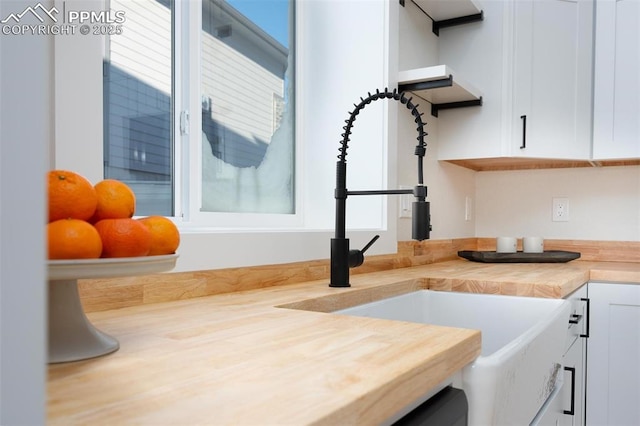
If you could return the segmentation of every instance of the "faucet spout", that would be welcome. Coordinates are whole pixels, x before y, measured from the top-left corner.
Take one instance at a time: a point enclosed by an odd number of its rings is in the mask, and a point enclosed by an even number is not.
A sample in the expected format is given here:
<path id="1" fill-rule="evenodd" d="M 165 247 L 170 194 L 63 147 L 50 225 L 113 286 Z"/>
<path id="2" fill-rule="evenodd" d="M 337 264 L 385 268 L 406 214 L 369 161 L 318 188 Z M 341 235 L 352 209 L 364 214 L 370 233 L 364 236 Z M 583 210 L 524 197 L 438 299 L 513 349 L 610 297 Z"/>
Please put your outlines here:
<path id="1" fill-rule="evenodd" d="M 373 94 L 369 93 L 366 99 L 361 98 L 361 102 L 356 105 L 344 127 L 343 139 L 340 146 L 336 171 L 336 187 L 334 196 L 336 201 L 335 235 L 331 242 L 331 276 L 330 287 L 350 287 L 349 278 L 349 268 L 360 266 L 364 260 L 364 252 L 377 240 L 377 236 L 361 250 L 352 250 L 349 246 L 349 240 L 346 236 L 346 200 L 349 195 L 379 195 L 412 194 L 417 198 L 412 207 L 412 238 L 421 241 L 430 237 L 430 206 L 426 201 L 427 191 L 423 178 L 423 158 L 426 153 L 426 145 L 424 138 L 427 134 L 424 130 L 424 124 L 416 105 L 411 102 L 412 98 L 406 98 L 404 93 L 398 93 L 396 89 L 391 92 L 386 89 L 382 92 L 378 90 Z M 417 126 L 418 142 L 414 152 L 418 159 L 418 183 L 413 190 L 393 190 L 351 191 L 347 190 L 346 179 L 346 160 L 349 138 L 353 124 L 360 111 L 368 104 L 379 99 L 391 99 L 401 102 L 411 111 Z"/>

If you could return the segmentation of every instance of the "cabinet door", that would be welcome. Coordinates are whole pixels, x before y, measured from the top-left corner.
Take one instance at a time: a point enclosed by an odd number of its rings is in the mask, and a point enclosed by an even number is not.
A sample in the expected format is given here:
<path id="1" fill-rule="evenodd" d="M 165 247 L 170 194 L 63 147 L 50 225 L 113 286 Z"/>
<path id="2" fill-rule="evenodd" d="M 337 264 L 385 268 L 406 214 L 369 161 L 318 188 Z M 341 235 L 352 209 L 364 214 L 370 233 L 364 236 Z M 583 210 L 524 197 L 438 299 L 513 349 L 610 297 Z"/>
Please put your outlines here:
<path id="1" fill-rule="evenodd" d="M 594 119 L 593 156 L 596 160 L 605 159 L 640 158 L 640 2 L 636 0 L 597 0 L 596 27 L 594 98 Z"/>
<path id="2" fill-rule="evenodd" d="M 438 159 L 445 160 L 514 157 L 572 159 L 591 159 L 593 26 L 594 12 L 594 0 L 512 0 L 483 2 L 485 21 L 440 34 L 440 60 L 469 78 L 483 93 L 483 107 L 450 110 L 438 118 Z M 520 116 L 526 116 L 526 134 L 523 128 L 524 120 Z M 524 134 L 526 144 L 521 150 Z"/>
<path id="3" fill-rule="evenodd" d="M 564 381 L 561 410 L 562 417 L 560 424 L 564 425 L 579 426 L 584 425 L 585 401 L 586 346 L 588 331 L 587 289 L 586 284 L 566 298 L 572 302 L 572 309 L 567 344 L 567 349 L 563 358 L 564 372 Z"/>
<path id="4" fill-rule="evenodd" d="M 492 158 L 505 156 L 504 143 L 508 138 L 507 128 L 504 119 L 506 105 L 504 101 L 505 93 L 509 92 L 510 76 L 505 65 L 505 35 L 508 30 L 511 16 L 507 14 L 511 4 L 501 1 L 482 2 L 484 21 L 454 28 L 441 32 L 438 42 L 439 48 L 439 60 L 464 76 L 483 93 L 483 105 L 479 107 L 452 109 L 439 114 L 437 121 L 438 147 L 438 159 L 445 160 Z"/>
<path id="5" fill-rule="evenodd" d="M 583 425 L 584 415 L 583 417 L 584 403 L 581 398 L 583 394 L 584 378 L 584 364 L 586 348 L 584 338 L 577 338 L 563 356 L 563 363 L 564 367 L 562 380 L 556 385 L 561 387 L 556 390 L 558 393 L 554 397 L 553 393 L 531 425 L 540 426 L 579 426 Z M 573 407 L 573 414 L 570 413 Z"/>
<path id="6" fill-rule="evenodd" d="M 640 425 L 640 284 L 589 283 L 588 290 L 591 303 L 590 322 L 590 336 L 588 340 L 587 365 L 587 386 L 586 421 L 587 425 Z"/>
<path id="7" fill-rule="evenodd" d="M 562 401 L 562 410 L 563 416 L 561 424 L 569 426 L 580 426 L 584 424 L 584 397 L 586 346 L 586 342 L 584 336 L 576 340 L 565 354 L 563 359 L 564 367 L 564 381 Z M 570 413 L 573 407 L 573 414 Z"/>
<path id="8" fill-rule="evenodd" d="M 515 2 L 514 91 L 513 125 L 511 147 L 513 156 L 549 158 L 580 159 L 589 159 L 591 148 L 592 53 L 594 8 L 593 0 L 524 0 Z"/>

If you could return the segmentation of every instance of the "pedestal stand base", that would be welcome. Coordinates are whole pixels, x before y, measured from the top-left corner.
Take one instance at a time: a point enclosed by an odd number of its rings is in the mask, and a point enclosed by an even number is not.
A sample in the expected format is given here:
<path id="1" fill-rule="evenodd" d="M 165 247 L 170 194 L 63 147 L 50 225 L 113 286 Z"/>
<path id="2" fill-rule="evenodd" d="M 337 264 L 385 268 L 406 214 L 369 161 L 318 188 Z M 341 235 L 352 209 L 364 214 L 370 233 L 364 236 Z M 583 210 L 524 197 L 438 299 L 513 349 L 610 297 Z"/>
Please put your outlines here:
<path id="1" fill-rule="evenodd" d="M 49 330 L 48 345 L 48 363 L 57 363 L 83 360 L 108 354 L 119 349 L 119 341 L 95 328 L 88 320 L 83 310 L 79 296 L 77 279 L 67 280 L 49 280 L 48 321 Z"/>
<path id="2" fill-rule="evenodd" d="M 78 290 L 78 279 L 109 278 L 141 275 L 168 271 L 174 268 L 178 257 L 178 254 L 124 258 L 48 260 L 49 293 L 48 306 L 49 343 L 49 363 L 57 363 L 83 360 L 108 354 L 119 349 L 119 343 L 116 339 L 96 329 L 85 316 Z"/>

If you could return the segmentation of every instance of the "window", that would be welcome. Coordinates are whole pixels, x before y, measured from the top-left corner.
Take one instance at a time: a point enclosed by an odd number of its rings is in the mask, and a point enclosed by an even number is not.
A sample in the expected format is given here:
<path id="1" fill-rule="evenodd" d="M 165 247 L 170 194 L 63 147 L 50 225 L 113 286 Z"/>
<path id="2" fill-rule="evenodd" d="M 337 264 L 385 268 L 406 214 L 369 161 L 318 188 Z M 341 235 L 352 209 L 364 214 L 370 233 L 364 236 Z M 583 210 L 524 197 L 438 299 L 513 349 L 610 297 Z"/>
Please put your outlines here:
<path id="1" fill-rule="evenodd" d="M 203 0 L 202 7 L 201 71 L 202 123 L 202 210 L 214 212 L 293 213 L 293 93 L 292 75 L 293 51 L 288 49 L 289 4 L 287 0 L 264 1 L 246 0 L 225 1 Z M 273 34 L 261 27 L 262 23 L 275 23 Z M 256 16 L 256 23 L 246 17 Z"/>
<path id="2" fill-rule="evenodd" d="M 124 0 L 111 0 L 111 9 L 124 11 L 126 18 L 126 27 L 122 34 L 106 38 L 106 44 L 103 76 L 104 176 L 125 181 L 132 187 L 137 197 L 136 212 L 141 215 L 155 214 L 173 216 L 174 212 L 173 135 L 173 90 L 172 31 L 173 23 L 172 2 L 167 0 L 136 2 Z"/>
<path id="3" fill-rule="evenodd" d="M 164 68 L 164 106 L 153 113 L 119 114 L 121 127 L 133 129 L 132 134 L 140 133 L 153 115 L 166 117 L 168 103 L 171 118 L 158 125 L 153 137 L 170 134 L 171 163 L 165 167 L 172 175 L 151 181 L 148 175 L 129 180 L 140 199 L 165 200 L 163 207 L 181 229 L 180 259 L 175 271 L 183 271 L 277 263 L 326 258 L 334 225 L 335 164 L 344 121 L 354 102 L 370 90 L 391 86 L 388 55 L 397 50 L 387 44 L 389 22 L 396 22 L 397 3 L 380 0 L 357 1 L 345 0 L 295 2 L 295 60 L 288 58 L 283 94 L 272 93 L 269 102 L 274 111 L 271 126 L 277 133 L 295 110 L 295 128 L 287 130 L 296 134 L 292 183 L 294 214 L 202 211 L 202 148 L 202 110 L 209 107 L 201 95 L 202 79 L 200 54 L 203 31 L 202 1 L 193 0 L 153 1 L 109 0 L 110 9 L 126 9 L 123 31 L 155 38 L 148 32 L 160 30 L 142 19 L 152 15 L 134 14 L 132 7 L 149 2 L 167 14 L 162 31 L 170 31 L 171 42 L 162 46 L 173 58 L 171 66 Z M 115 108 L 122 106 L 106 100 L 104 75 L 109 61 L 115 59 L 116 36 L 55 36 L 55 144 L 50 153 L 55 167 L 76 170 L 95 183 L 105 176 L 106 154 L 104 141 L 115 138 L 113 130 Z M 394 147 L 396 136 L 394 119 L 387 119 L 387 104 L 373 105 L 358 117 L 349 150 L 348 189 L 376 189 L 397 186 L 387 178 L 395 176 Z M 361 247 L 372 238 L 372 230 L 382 236 L 369 253 L 395 251 L 395 222 L 386 220 L 396 212 L 391 203 L 392 197 L 349 197 L 347 224 L 353 247 Z M 158 52 L 137 48 L 137 57 L 122 56 L 133 62 L 149 63 L 144 55 L 159 56 Z M 131 163 L 149 161 L 149 150 L 137 149 L 130 153 Z M 136 214 L 141 216 L 151 214 L 140 201 Z M 90 2 L 97 14 L 104 8 L 104 2 Z M 237 3 L 230 2 L 248 20 L 249 14 Z M 287 96 L 295 79 L 295 102 Z M 232 28 L 220 28 L 219 36 L 236 31 Z M 159 65 L 149 70 L 159 72 Z M 387 140 L 393 149 L 387 151 Z M 267 148 L 265 158 L 272 152 Z"/>
<path id="4" fill-rule="evenodd" d="M 293 19 L 293 0 L 201 0 L 201 32 L 196 39 L 188 37 L 188 25 L 181 26 L 180 14 L 186 3 L 168 0 L 138 2 L 111 0 L 110 8 L 126 12 L 126 28 L 121 35 L 108 37 L 104 67 L 104 177 L 123 180 L 132 186 L 138 198 L 137 214 L 180 215 L 185 208 L 191 216 L 206 212 L 233 212 L 294 214 L 294 126 L 293 49 L 288 49 Z M 201 146 L 190 153 L 200 153 L 200 176 L 194 176 L 189 156 L 181 157 L 182 164 L 175 164 L 180 145 Z M 194 119 L 188 107 L 194 98 L 201 101 L 201 131 L 190 135 L 188 118 Z M 196 66 L 200 65 L 200 86 L 176 84 L 176 76 Z M 192 46 L 183 49 L 185 39 L 201 45 L 197 50 Z M 198 51 L 197 59 L 187 53 Z M 187 200 L 198 200 L 199 204 L 189 204 Z"/>

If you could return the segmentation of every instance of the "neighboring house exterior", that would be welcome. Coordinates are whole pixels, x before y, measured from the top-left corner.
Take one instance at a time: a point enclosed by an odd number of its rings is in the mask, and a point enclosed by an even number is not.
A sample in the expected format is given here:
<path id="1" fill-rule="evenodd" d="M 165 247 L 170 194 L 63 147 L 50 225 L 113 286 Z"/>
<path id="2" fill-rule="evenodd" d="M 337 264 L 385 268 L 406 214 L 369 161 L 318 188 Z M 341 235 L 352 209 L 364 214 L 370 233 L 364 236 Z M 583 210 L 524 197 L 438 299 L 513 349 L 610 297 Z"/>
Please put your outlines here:
<path id="1" fill-rule="evenodd" d="M 173 135 L 179 130 L 172 128 L 172 61 L 171 8 L 170 0 L 135 2 L 124 0 L 111 0 L 111 9 L 126 11 L 126 24 L 122 34 L 107 37 L 104 78 L 105 176 L 130 182 L 138 196 L 138 210 L 143 214 L 159 213 L 172 216 Z M 288 49 L 282 45 L 223 0 L 203 0 L 201 46 L 201 80 L 203 145 L 209 145 L 213 155 L 225 163 L 237 167 L 257 167 L 261 162 L 283 112 Z"/>

